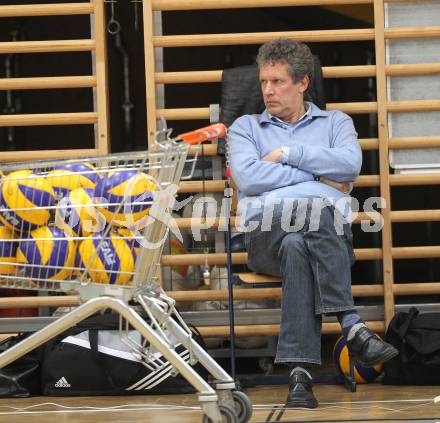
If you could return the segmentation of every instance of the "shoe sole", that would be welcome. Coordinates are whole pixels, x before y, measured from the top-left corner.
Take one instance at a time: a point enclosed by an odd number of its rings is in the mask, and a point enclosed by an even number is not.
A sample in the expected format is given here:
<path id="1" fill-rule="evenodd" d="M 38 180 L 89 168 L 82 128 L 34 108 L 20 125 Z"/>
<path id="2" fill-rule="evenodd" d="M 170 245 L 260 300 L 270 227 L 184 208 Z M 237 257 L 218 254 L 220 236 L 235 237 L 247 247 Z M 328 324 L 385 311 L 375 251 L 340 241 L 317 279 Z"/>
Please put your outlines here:
<path id="1" fill-rule="evenodd" d="M 397 349 L 393 348 L 386 352 L 378 359 L 372 362 L 370 362 L 356 361 L 361 365 L 367 367 L 371 367 L 378 364 L 387 362 L 399 354 L 399 352 Z"/>
<path id="2" fill-rule="evenodd" d="M 285 408 L 304 408 L 313 409 L 318 407 L 318 402 L 314 403 L 315 404 L 306 403 L 302 401 L 290 401 L 290 402 L 285 404 Z"/>

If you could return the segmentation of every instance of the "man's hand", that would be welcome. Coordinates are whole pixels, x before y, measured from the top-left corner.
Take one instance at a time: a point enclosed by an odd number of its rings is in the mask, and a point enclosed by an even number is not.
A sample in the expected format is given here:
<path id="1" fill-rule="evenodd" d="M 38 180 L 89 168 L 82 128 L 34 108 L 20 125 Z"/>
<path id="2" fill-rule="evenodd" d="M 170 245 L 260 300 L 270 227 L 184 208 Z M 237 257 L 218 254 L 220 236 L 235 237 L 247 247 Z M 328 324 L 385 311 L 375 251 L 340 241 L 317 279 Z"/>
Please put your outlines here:
<path id="1" fill-rule="evenodd" d="M 277 147 L 279 148 L 277 148 L 269 153 L 260 160 L 267 161 L 277 163 L 279 163 L 281 160 L 281 148 Z"/>
<path id="2" fill-rule="evenodd" d="M 347 194 L 351 191 L 353 187 L 353 183 L 351 182 L 338 182 L 323 176 L 321 176 L 319 181 L 333 187 L 334 188 L 346 194 Z"/>

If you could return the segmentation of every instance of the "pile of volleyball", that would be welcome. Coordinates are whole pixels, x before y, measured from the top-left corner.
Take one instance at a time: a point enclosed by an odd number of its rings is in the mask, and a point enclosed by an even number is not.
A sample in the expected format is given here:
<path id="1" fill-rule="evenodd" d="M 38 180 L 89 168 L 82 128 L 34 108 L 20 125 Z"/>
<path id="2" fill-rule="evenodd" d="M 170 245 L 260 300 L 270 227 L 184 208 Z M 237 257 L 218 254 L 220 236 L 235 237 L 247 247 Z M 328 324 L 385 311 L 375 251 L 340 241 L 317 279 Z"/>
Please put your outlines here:
<path id="1" fill-rule="evenodd" d="M 139 227 L 141 222 L 147 218 L 153 199 L 154 192 L 158 190 L 158 186 L 150 176 L 136 168 L 118 168 L 98 171 L 90 162 L 67 162 L 40 174 L 29 170 L 15 170 L 6 175 L 0 172 L 0 277 L 7 275 L 11 280 L 18 275 L 37 281 L 77 279 L 81 274 L 93 282 L 125 285 L 130 282 L 134 269 L 138 247 L 133 231 L 127 228 Z"/>

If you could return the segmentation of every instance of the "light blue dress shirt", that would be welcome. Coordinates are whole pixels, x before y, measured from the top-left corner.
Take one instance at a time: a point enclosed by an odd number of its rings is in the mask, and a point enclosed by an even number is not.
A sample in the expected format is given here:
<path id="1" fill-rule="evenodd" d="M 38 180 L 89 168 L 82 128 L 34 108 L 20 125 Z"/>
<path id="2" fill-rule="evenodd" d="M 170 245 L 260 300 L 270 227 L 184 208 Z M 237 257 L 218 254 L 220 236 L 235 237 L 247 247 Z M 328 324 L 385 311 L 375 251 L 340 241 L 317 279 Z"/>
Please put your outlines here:
<path id="1" fill-rule="evenodd" d="M 286 198 L 297 199 L 308 197 L 326 198 L 339 209 L 344 216 L 348 217 L 350 211 L 346 201 L 337 201 L 347 196 L 333 187 L 315 180 L 315 176 L 324 176 L 339 182 L 354 181 L 360 172 L 362 161 L 362 154 L 357 138 L 357 134 L 351 118 L 341 111 L 323 111 L 312 103 L 306 102 L 307 113 L 297 121 L 291 124 L 283 122 L 269 114 L 266 109 L 262 114 L 245 115 L 237 119 L 229 129 L 229 145 L 230 163 L 232 176 L 239 190 L 239 199 L 248 198 L 245 214 L 247 221 L 261 213 L 262 209 L 258 204 L 264 205 L 275 197 L 282 200 Z M 260 160 L 266 155 L 278 147 L 288 147 L 288 156 L 283 163 L 275 163 Z M 259 199 L 250 206 L 251 200 Z"/>

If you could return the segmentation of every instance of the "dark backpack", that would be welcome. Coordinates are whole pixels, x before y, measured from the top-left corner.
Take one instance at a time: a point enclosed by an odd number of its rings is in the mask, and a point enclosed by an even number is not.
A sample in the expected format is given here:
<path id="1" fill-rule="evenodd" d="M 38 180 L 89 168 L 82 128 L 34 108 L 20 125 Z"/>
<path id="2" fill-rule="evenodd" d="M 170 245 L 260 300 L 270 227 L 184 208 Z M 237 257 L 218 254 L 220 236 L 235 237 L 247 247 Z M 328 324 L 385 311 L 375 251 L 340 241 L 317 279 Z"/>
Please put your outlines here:
<path id="1" fill-rule="evenodd" d="M 35 395 L 41 395 L 41 366 L 44 350 L 44 345 L 28 353 L 1 369 L 0 370 L 0 397 L 27 397 Z M 0 354 L 18 343 L 31 334 L 21 334 L 16 336 L 11 336 L 0 343 Z"/>
<path id="2" fill-rule="evenodd" d="M 385 384 L 406 385 L 440 385 L 440 313 L 431 312 L 419 314 L 417 308 L 413 307 L 407 312 L 398 312 L 391 321 L 387 330 L 385 340 L 394 346 L 399 350 L 399 355 L 384 364 L 384 377 L 383 381 Z"/>

